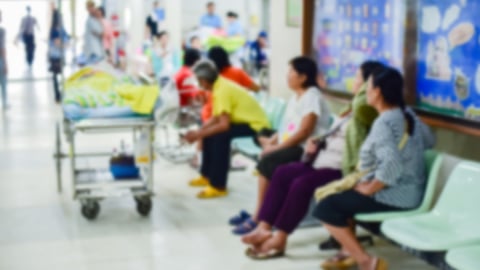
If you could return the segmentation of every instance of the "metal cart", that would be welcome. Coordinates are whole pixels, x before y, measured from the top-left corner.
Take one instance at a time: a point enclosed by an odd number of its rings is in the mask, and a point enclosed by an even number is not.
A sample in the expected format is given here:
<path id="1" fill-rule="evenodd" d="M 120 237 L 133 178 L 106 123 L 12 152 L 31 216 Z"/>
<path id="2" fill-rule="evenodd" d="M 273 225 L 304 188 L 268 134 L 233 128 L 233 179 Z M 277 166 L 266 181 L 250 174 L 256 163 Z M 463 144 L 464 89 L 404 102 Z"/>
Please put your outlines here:
<path id="1" fill-rule="evenodd" d="M 90 220 L 96 219 L 100 211 L 100 200 L 110 197 L 133 196 L 136 202 L 136 207 L 139 214 L 146 217 L 150 212 L 152 207 L 153 185 L 153 145 L 150 143 L 149 152 L 149 161 L 144 165 L 138 166 L 140 170 L 140 177 L 137 179 L 131 179 L 115 180 L 108 169 L 81 169 L 77 167 L 77 159 L 82 158 L 87 158 L 111 156 L 111 153 L 83 153 L 77 152 L 75 137 L 77 133 L 93 134 L 96 133 L 108 133 L 132 131 L 134 140 L 140 132 L 146 132 L 150 142 L 153 141 L 155 122 L 152 118 L 126 118 L 116 119 L 92 119 L 77 121 L 63 120 L 63 128 L 68 144 L 68 155 L 62 151 L 61 128 L 59 122 L 56 127 L 56 137 L 54 157 L 56 161 L 57 183 L 58 192 L 62 193 L 62 158 L 69 158 L 71 163 L 71 170 L 73 182 L 73 197 L 81 202 L 81 212 L 84 217 Z"/>

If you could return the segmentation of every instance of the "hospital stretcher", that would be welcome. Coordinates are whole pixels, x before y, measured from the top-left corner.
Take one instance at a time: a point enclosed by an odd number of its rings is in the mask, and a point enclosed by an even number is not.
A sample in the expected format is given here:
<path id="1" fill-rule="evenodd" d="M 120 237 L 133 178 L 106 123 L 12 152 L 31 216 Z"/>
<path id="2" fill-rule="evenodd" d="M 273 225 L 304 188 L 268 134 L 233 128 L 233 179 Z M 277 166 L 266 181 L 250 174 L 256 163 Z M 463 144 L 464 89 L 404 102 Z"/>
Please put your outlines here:
<path id="1" fill-rule="evenodd" d="M 56 126 L 55 149 L 55 154 L 58 192 L 62 193 L 62 158 L 69 158 L 73 183 L 72 186 L 73 197 L 81 202 L 81 212 L 84 217 L 90 220 L 96 219 L 100 211 L 100 201 L 107 198 L 113 197 L 132 196 L 135 200 L 138 213 L 146 217 L 150 212 L 152 207 L 153 185 L 153 144 L 149 145 L 148 162 L 138 165 L 140 171 L 138 179 L 127 179 L 117 180 L 113 178 L 108 168 L 80 168 L 78 161 L 83 158 L 110 157 L 112 153 L 92 152 L 80 152 L 77 147 L 76 136 L 80 133 L 90 135 L 123 132 L 131 132 L 135 141 L 140 133 L 148 134 L 149 141 L 153 140 L 155 125 L 155 121 L 150 117 L 140 117 L 138 118 L 98 119 L 88 119 L 76 121 L 72 121 L 67 119 L 63 120 L 63 129 L 68 145 L 68 154 L 65 154 L 62 149 L 62 138 L 60 123 Z"/>
<path id="2" fill-rule="evenodd" d="M 134 117 L 110 118 L 70 119 L 64 115 L 63 121 L 56 126 L 55 147 L 54 159 L 56 164 L 57 186 L 58 192 L 62 193 L 62 160 L 67 157 L 70 161 L 72 180 L 72 190 L 74 199 L 80 200 L 81 206 L 81 212 L 84 217 L 91 220 L 95 219 L 100 211 L 100 201 L 107 198 L 116 197 L 132 196 L 135 200 L 138 213 L 145 217 L 150 213 L 152 206 L 151 198 L 154 194 L 153 162 L 155 158 L 154 152 L 168 160 L 175 163 L 187 161 L 194 155 L 194 151 L 177 142 L 168 139 L 169 127 L 174 127 L 175 135 L 178 139 L 178 117 L 182 112 L 179 102 L 179 93 L 174 83 L 171 79 L 160 91 L 158 105 L 150 116 Z M 112 152 L 80 152 L 76 137 L 80 134 L 92 136 L 96 134 L 113 134 L 131 132 L 133 136 L 133 142 L 136 142 L 140 134 L 148 134 L 148 162 L 137 165 L 140 171 L 138 179 L 114 179 L 108 168 L 93 169 L 89 168 L 85 169 L 79 166 L 79 160 L 87 158 L 110 157 Z M 167 142 L 162 145 L 155 141 L 155 131 L 165 132 L 160 134 Z M 62 130 L 68 146 L 67 154 L 62 149 Z"/>

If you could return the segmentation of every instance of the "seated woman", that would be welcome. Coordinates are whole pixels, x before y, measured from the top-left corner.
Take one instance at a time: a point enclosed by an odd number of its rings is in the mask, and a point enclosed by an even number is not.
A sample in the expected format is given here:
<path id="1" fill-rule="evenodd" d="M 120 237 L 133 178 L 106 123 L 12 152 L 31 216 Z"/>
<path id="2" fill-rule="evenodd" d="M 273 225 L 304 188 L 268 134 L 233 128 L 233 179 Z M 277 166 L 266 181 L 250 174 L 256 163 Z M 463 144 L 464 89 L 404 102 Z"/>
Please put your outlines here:
<path id="1" fill-rule="evenodd" d="M 290 60 L 290 67 L 287 78 L 289 86 L 293 94 L 288 103 L 279 131 L 274 135 L 269 137 L 261 136 L 259 140 L 263 150 L 261 158 L 257 166 L 257 170 L 259 174 L 259 186 L 257 202 L 257 213 L 269 185 L 269 182 L 278 166 L 292 162 L 299 161 L 303 153 L 303 146 L 306 140 L 311 136 L 325 133 L 328 129 L 330 124 L 330 111 L 326 102 L 322 96 L 316 82 L 317 72 L 317 67 L 314 61 L 307 57 L 298 57 Z M 248 218 L 239 222 L 238 226 L 234 229 L 233 233 L 240 235 L 251 232 L 256 226 L 258 219 L 256 213 L 252 218 Z M 235 220 L 230 223 L 235 224 Z"/>
<path id="2" fill-rule="evenodd" d="M 214 64 L 208 61 L 203 61 L 198 63 L 193 69 L 201 88 L 207 91 L 211 91 L 213 98 L 213 117 L 202 125 L 201 130 L 188 132 L 183 138 L 190 143 L 202 140 L 203 146 L 201 172 L 201 176 L 197 179 L 191 181 L 190 185 L 196 187 L 206 187 L 203 191 L 199 193 L 197 197 L 203 199 L 221 197 L 227 195 L 227 177 L 230 164 L 230 150 L 231 140 L 237 137 L 254 137 L 259 130 L 270 128 L 268 118 L 263 110 L 254 98 L 240 86 L 220 76 Z"/>
<path id="3" fill-rule="evenodd" d="M 355 142 L 365 139 L 369 127 L 376 117 L 376 113 L 373 108 L 367 105 L 364 99 L 364 88 L 365 82 L 373 71 L 383 66 L 380 62 L 368 61 L 361 65 L 355 79 L 354 90 L 355 96 L 353 101 L 341 118 L 333 124 L 331 130 L 332 134 L 327 137 L 326 148 L 317 155 L 312 165 L 301 162 L 296 162 L 280 166 L 275 172 L 261 206 L 259 217 L 260 222 L 258 227 L 251 233 L 242 238 L 245 243 L 254 246 L 254 252 L 250 252 L 248 256 L 265 258 L 283 254 L 286 247 L 288 235 L 292 233 L 306 214 L 315 189 L 332 181 L 341 178 L 343 172 L 347 174 L 351 172 L 349 162 L 356 157 L 352 154 L 359 151 L 360 146 Z M 305 150 L 306 154 L 310 155 L 317 152 L 317 147 L 310 139 Z M 272 233 L 272 226 L 277 229 L 275 234 Z"/>
<path id="4" fill-rule="evenodd" d="M 425 178 L 423 152 L 433 145 L 433 138 L 429 130 L 415 115 L 412 110 L 405 108 L 405 102 L 403 96 L 403 77 L 397 70 L 389 68 L 375 70 L 368 82 L 367 93 L 367 101 L 380 113 L 361 149 L 360 156 L 360 169 L 370 171 L 352 190 L 329 196 L 320 202 L 313 215 L 322 221 L 323 225 L 342 246 L 341 253 L 343 260 L 336 260 L 338 266 L 345 266 L 349 255 L 358 264 L 360 270 L 374 270 L 387 269 L 386 262 L 367 253 L 359 243 L 349 228 L 349 222 L 356 214 L 403 210 L 411 209 L 419 205 L 424 192 Z M 322 266 L 329 269 L 336 262 L 329 260 Z"/>

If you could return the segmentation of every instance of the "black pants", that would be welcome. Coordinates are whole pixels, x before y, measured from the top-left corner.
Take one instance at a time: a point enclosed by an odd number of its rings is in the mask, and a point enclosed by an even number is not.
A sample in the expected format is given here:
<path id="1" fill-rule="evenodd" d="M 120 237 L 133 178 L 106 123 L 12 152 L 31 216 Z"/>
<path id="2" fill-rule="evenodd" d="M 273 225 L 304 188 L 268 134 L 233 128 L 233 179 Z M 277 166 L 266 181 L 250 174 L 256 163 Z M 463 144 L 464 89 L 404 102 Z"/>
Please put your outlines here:
<path id="1" fill-rule="evenodd" d="M 59 85 L 58 78 L 59 74 L 57 73 L 52 73 L 53 84 L 54 88 L 54 93 L 56 103 L 61 101 L 61 95 Z"/>
<path id="2" fill-rule="evenodd" d="M 33 34 L 23 34 L 23 41 L 25 45 L 26 59 L 27 62 L 29 66 L 31 66 L 33 62 L 34 58 L 35 48 L 36 47 L 35 43 L 35 39 Z"/>
<path id="3" fill-rule="evenodd" d="M 275 171 L 279 166 L 293 162 L 299 161 L 301 159 L 303 152 L 303 148 L 299 146 L 295 146 L 276 151 L 269 154 L 265 156 L 261 159 L 257 165 L 257 169 L 260 174 L 269 180 L 271 179 Z"/>
<path id="4" fill-rule="evenodd" d="M 354 218 L 355 214 L 364 214 L 380 212 L 396 211 L 401 209 L 396 207 L 390 206 L 376 201 L 372 198 L 359 193 L 354 190 L 350 190 L 341 193 L 332 195 L 326 198 L 319 203 L 316 208 L 313 215 L 324 223 L 339 227 L 348 227 L 348 221 Z"/>
<path id="5" fill-rule="evenodd" d="M 203 145 L 201 173 L 202 175 L 210 180 L 210 184 L 214 187 L 220 189 L 226 188 L 228 173 L 230 166 L 230 159 L 231 143 L 232 139 L 239 137 L 254 137 L 257 133 L 251 129 L 249 125 L 243 124 L 239 125 L 231 124 L 229 130 L 203 139 Z"/>
<path id="6" fill-rule="evenodd" d="M 52 76 L 54 91 L 55 101 L 60 103 L 61 99 L 61 94 L 58 79 L 58 77 L 62 71 L 62 60 L 60 59 L 50 59 L 50 72 L 52 72 Z"/>

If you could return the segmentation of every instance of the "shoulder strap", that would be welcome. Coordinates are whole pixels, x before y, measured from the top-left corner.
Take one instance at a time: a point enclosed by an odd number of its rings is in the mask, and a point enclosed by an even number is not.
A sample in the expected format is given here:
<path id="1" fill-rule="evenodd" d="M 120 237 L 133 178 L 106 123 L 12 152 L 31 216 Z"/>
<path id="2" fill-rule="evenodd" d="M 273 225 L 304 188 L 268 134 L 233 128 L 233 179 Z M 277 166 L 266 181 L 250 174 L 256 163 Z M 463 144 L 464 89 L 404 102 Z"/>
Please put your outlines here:
<path id="1" fill-rule="evenodd" d="M 401 150 L 403 150 L 405 147 L 408 141 L 410 136 L 408 134 L 407 128 L 408 124 L 405 120 L 405 130 L 403 135 L 398 145 L 398 149 Z"/>

